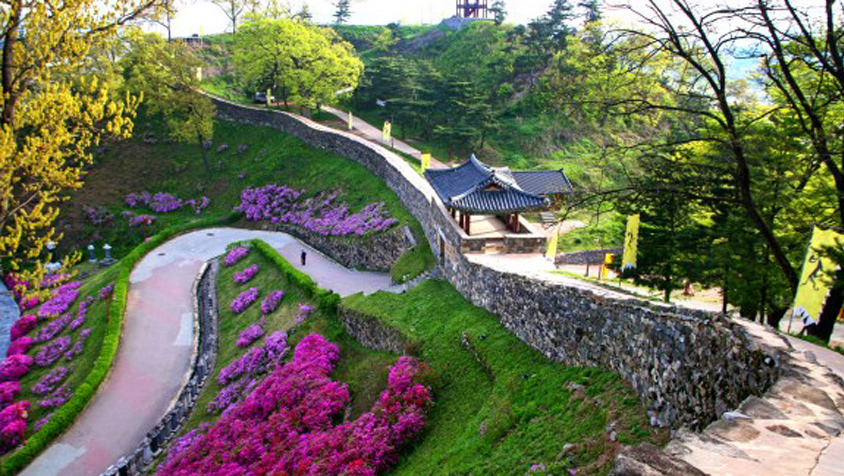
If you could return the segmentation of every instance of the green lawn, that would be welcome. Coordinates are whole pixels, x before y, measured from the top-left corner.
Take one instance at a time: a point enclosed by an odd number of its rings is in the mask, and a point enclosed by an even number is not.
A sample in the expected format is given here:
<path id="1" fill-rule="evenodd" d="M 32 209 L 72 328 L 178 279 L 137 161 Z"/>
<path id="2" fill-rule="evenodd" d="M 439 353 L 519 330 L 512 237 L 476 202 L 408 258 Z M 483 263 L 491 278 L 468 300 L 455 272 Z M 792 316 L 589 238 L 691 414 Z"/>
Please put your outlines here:
<path id="1" fill-rule="evenodd" d="M 507 331 L 493 315 L 470 304 L 446 282 L 428 281 L 401 295 L 378 293 L 368 297 L 357 295 L 344 300 L 342 305 L 376 317 L 401 330 L 413 341 L 420 342 L 419 357 L 431 364 L 439 383 L 435 387 L 435 404 L 427 431 L 412 451 L 408 451 L 392 475 L 525 475 L 532 464 L 545 464 L 549 474 L 562 474 L 563 469 L 576 469 L 578 474 L 605 474 L 612 461 L 611 454 L 618 446 L 610 441 L 606 428 L 614 421 L 619 443 L 631 444 L 643 442 L 664 443 L 669 435 L 649 427 L 645 411 L 635 393 L 615 374 L 597 369 L 565 367 L 551 362 Z M 465 331 L 484 364 L 479 364 L 460 342 Z M 562 450 L 567 443 L 573 445 L 567 453 Z"/>
<path id="2" fill-rule="evenodd" d="M 198 217 L 189 209 L 164 215 L 152 213 L 142 208 L 130 209 L 136 213 L 150 213 L 157 216 L 157 222 L 149 227 L 129 228 L 128 219 L 120 214 L 129 209 L 123 202 L 128 193 L 144 191 L 172 193 L 185 200 L 208 196 L 212 204 L 201 216 L 224 216 L 239 203 L 239 195 L 244 188 L 276 183 L 306 189 L 308 194 L 337 189 L 342 191 L 342 200 L 355 210 L 375 201 L 383 201 L 389 213 L 403 225 L 410 225 L 419 240 L 424 240 L 419 223 L 408 213 L 392 190 L 367 169 L 351 160 L 310 146 L 295 137 L 271 128 L 242 125 L 224 121 L 216 121 L 213 145 L 209 153 L 212 172 L 210 176 L 204 170 L 198 145 L 169 142 L 162 124 L 155 118 L 143 117 L 138 120 L 134 139 L 110 145 L 104 153 L 98 156 L 96 165 L 85 179 L 85 187 L 74 194 L 64 208 L 58 227 L 65 233 L 64 246 L 70 249 L 84 249 L 91 242 L 99 248 L 106 243 L 113 245 L 115 257 L 121 257 L 147 237 L 168 226 L 181 223 Z M 113 225 L 94 226 L 86 220 L 83 210 L 84 205 L 104 208 L 114 215 Z M 240 145 L 249 146 L 245 152 L 237 153 Z M 228 150 L 217 152 L 218 147 L 228 145 Z M 255 223 L 240 223 L 239 226 L 255 226 Z M 417 269 L 416 274 L 425 270 Z"/>

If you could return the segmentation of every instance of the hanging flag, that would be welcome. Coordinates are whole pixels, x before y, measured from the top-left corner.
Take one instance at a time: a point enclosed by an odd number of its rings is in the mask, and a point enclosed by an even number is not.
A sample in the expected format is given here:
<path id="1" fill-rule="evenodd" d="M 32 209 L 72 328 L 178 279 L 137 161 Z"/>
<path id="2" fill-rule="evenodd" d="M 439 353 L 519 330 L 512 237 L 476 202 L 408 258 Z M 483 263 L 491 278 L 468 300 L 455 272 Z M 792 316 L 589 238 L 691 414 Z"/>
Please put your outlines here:
<path id="1" fill-rule="evenodd" d="M 613 263 L 613 253 L 606 253 L 605 256 L 604 262 L 601 268 L 600 273 L 600 277 L 604 279 L 608 278 L 609 269 L 609 265 Z"/>
<path id="2" fill-rule="evenodd" d="M 266 94 L 267 106 L 270 106 L 271 104 L 271 89 L 268 88 Z"/>
<path id="3" fill-rule="evenodd" d="M 426 170 L 430 168 L 431 160 L 431 154 L 424 154 L 424 152 L 421 156 L 421 167 L 423 171 Z"/>
<path id="4" fill-rule="evenodd" d="M 199 82 L 201 82 L 203 78 L 202 67 L 197 67 L 196 72 L 196 77 Z"/>
<path id="5" fill-rule="evenodd" d="M 637 255 L 638 239 L 640 220 L 640 214 L 628 216 L 623 252 L 622 265 L 622 270 L 625 271 L 635 269 L 637 265 Z"/>
<path id="6" fill-rule="evenodd" d="M 823 254 L 823 249 L 832 246 L 841 246 L 844 241 L 844 235 L 832 230 L 824 230 L 815 226 L 804 263 L 798 288 L 795 298 L 792 311 L 792 319 L 796 316 L 802 320 L 805 325 L 815 324 L 818 320 L 832 284 L 832 275 L 838 267 L 833 260 Z"/>
<path id="7" fill-rule="evenodd" d="M 353 130 L 354 129 L 353 122 L 353 113 L 350 111 L 348 114 L 348 128 L 349 130 Z"/>
<path id="8" fill-rule="evenodd" d="M 557 252 L 559 236 L 559 231 L 558 227 L 554 227 L 554 231 L 552 236 L 548 243 L 546 258 L 554 264 Z"/>
<path id="9" fill-rule="evenodd" d="M 389 121 L 385 121 L 384 124 L 382 131 L 382 138 L 384 142 L 389 142 L 391 137 L 391 124 Z"/>

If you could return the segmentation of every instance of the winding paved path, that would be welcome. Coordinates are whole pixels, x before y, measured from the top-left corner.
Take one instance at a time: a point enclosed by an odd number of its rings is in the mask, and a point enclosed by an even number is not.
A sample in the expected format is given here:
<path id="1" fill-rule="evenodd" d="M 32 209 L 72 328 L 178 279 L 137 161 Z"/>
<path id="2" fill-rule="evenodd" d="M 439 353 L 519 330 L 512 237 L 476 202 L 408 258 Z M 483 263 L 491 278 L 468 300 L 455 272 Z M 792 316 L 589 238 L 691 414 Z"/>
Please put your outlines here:
<path id="1" fill-rule="evenodd" d="M 225 252 L 226 246 L 232 242 L 258 238 L 267 242 L 298 268 L 300 252 L 304 249 L 308 252 L 307 266 L 303 268 L 321 287 L 333 290 L 343 296 L 360 292 L 369 293 L 390 287 L 390 277 L 385 274 L 355 271 L 345 268 L 290 236 L 282 233 L 226 228 L 218 228 L 198 231 L 175 238 L 149 253 L 132 272 L 122 339 L 110 377 L 99 390 L 89 405 L 72 426 L 22 472 L 21 476 L 97 476 L 122 456 L 132 452 L 165 413 L 186 380 L 192 352 L 194 303 L 192 293 L 197 276 L 206 261 Z"/>

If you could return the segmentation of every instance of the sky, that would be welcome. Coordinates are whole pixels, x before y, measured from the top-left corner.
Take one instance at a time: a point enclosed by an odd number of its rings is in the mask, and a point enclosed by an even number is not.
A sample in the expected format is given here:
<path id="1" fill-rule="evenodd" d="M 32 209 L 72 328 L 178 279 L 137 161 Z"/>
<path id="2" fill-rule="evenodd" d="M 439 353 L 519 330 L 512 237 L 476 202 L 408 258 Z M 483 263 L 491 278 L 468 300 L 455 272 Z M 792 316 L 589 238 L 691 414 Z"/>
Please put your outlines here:
<path id="1" fill-rule="evenodd" d="M 350 24 L 371 25 L 385 25 L 391 22 L 399 22 L 403 21 L 407 24 L 423 24 L 438 23 L 444 18 L 453 16 L 455 12 L 455 0 L 358 0 L 353 3 Z M 211 34 L 223 32 L 229 25 L 228 19 L 220 8 L 206 0 L 183 0 L 179 6 L 179 12 L 173 24 L 173 35 L 178 37 L 189 36 L 195 33 Z M 508 23 L 525 23 L 545 13 L 550 7 L 552 0 L 511 0 L 507 2 Z M 329 0 L 311 0 L 307 2 L 316 22 L 321 23 L 331 23 L 334 9 Z M 288 0 L 295 10 L 302 4 L 302 0 Z"/>

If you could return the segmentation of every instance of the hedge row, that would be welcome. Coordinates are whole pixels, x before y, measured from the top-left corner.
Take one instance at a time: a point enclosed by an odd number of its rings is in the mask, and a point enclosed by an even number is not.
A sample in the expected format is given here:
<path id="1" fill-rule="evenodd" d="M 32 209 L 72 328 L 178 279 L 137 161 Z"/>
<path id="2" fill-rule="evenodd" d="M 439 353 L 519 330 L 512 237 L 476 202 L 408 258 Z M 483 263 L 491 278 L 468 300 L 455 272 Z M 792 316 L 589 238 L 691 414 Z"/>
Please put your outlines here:
<path id="1" fill-rule="evenodd" d="M 319 309 L 331 314 L 336 313 L 340 303 L 341 297 L 329 290 L 320 288 L 314 280 L 308 275 L 295 268 L 271 246 L 262 240 L 256 239 L 250 241 L 253 247 L 258 250 L 261 254 L 276 265 L 290 282 L 304 291 L 307 297 L 312 298 Z"/>
<path id="2" fill-rule="evenodd" d="M 62 434 L 76 419 L 90 401 L 99 387 L 106 378 L 113 364 L 119 345 L 128 291 L 130 275 L 136 264 L 148 253 L 176 235 L 192 230 L 230 224 L 240 219 L 240 214 L 233 213 L 225 216 L 203 219 L 166 228 L 137 247 L 115 264 L 119 269 L 108 317 L 106 333 L 98 356 L 93 368 L 68 402 L 59 408 L 42 428 L 28 439 L 25 445 L 7 458 L 0 466 L 0 474 L 5 475 L 15 474 L 24 468 L 56 438 Z"/>

